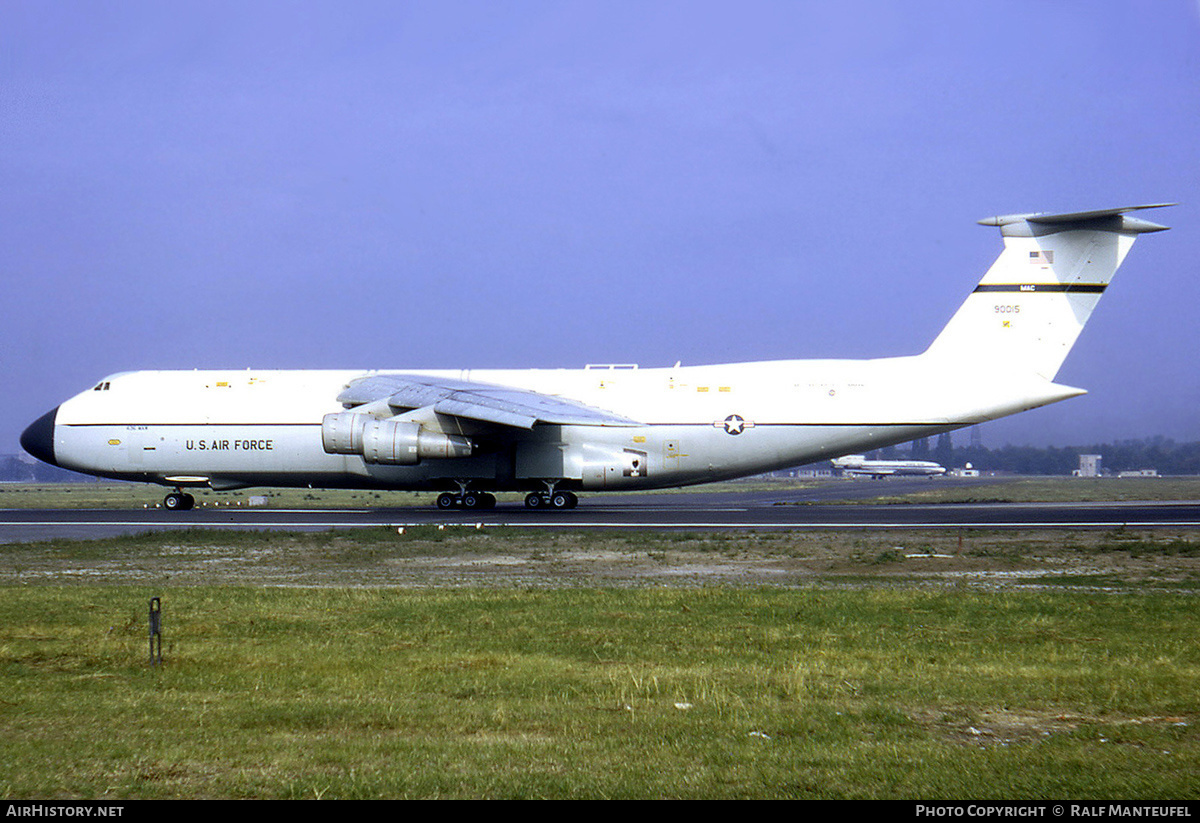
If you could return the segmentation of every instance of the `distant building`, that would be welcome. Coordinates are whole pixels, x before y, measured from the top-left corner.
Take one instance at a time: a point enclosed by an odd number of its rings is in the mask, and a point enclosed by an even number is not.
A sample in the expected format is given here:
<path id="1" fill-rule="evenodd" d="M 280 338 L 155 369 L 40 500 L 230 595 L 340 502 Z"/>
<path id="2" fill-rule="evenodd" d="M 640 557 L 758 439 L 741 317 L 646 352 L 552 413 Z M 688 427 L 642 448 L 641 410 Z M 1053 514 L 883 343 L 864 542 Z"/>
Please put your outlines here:
<path id="1" fill-rule="evenodd" d="M 750 482 L 766 480 L 797 479 L 832 479 L 834 474 L 831 468 L 821 468 L 809 466 L 778 470 L 742 478 L 735 478 L 732 482 Z"/>
<path id="2" fill-rule="evenodd" d="M 1097 477 L 1101 476 L 1101 466 L 1102 456 L 1093 454 L 1079 454 L 1079 468 L 1073 472 L 1074 476 L 1083 477 Z"/>
<path id="3" fill-rule="evenodd" d="M 1141 470 L 1128 470 L 1119 472 L 1117 477 L 1122 478 L 1130 477 L 1134 478 L 1143 477 L 1159 477 L 1158 473 L 1156 469 L 1143 469 Z"/>

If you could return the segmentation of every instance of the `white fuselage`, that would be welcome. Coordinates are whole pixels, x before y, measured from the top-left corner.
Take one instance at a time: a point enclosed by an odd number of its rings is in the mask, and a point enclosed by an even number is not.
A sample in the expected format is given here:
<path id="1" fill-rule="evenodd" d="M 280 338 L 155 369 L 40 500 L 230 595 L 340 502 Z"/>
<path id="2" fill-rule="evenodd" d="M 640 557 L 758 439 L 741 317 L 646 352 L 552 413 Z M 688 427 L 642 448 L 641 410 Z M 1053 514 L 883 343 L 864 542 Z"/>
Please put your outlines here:
<path id="1" fill-rule="evenodd" d="M 932 363 L 915 357 L 860 361 L 786 361 L 649 369 L 611 367 L 574 370 L 461 370 L 405 373 L 508 386 L 574 400 L 639 421 L 637 426 L 540 426 L 483 439 L 483 447 L 470 457 L 422 461 L 412 466 L 373 465 L 357 455 L 328 454 L 321 446 L 321 419 L 341 409 L 336 397 L 352 381 L 372 371 L 164 371 L 119 373 L 60 405 L 54 423 L 54 459 L 62 467 L 99 475 L 177 485 L 209 485 L 219 489 L 252 485 L 437 489 L 465 482 L 496 490 L 538 488 L 545 479 L 558 478 L 568 487 L 598 490 L 677 486 L 748 475 L 901 442 L 1010 414 L 1080 393 L 1041 379 L 992 376 L 979 382 L 948 381 Z"/>

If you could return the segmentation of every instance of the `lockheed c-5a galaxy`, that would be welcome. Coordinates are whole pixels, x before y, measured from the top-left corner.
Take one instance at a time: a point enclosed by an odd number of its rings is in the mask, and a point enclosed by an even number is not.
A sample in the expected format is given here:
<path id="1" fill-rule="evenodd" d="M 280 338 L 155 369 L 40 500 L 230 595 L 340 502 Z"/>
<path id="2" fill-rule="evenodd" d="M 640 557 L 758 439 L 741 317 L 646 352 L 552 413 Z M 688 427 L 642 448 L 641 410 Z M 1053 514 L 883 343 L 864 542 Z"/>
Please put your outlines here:
<path id="1" fill-rule="evenodd" d="M 491 508 L 497 491 L 525 491 L 527 507 L 573 508 L 579 491 L 654 489 L 730 479 L 876 449 L 1011 415 L 1085 393 L 1052 381 L 1137 235 L 1167 228 L 1131 215 L 1148 205 L 1064 214 L 1016 214 L 979 221 L 1002 231 L 1004 250 L 941 333 L 921 355 L 864 360 L 796 360 L 663 368 L 608 366 L 570 370 L 326 371 L 142 371 L 113 374 L 31 423 L 20 439 L 25 450 L 48 463 L 97 476 L 151 482 L 172 488 L 163 505 L 180 511 L 194 505 L 187 488 L 234 489 L 261 486 L 437 491 L 440 508 Z"/>

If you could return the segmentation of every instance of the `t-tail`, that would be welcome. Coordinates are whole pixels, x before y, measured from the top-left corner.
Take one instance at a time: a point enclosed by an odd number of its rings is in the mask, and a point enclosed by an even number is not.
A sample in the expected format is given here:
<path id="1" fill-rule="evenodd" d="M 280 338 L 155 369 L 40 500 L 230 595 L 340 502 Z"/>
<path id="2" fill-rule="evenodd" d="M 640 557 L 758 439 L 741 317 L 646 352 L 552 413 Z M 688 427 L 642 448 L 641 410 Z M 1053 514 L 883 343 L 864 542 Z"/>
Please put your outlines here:
<path id="1" fill-rule="evenodd" d="M 1164 226 L 1128 215 L 1136 211 L 1175 204 L 1155 204 L 1105 210 L 1060 214 L 1022 214 L 993 217 L 978 221 L 981 225 L 998 226 L 1004 239 L 1005 249 L 923 357 L 981 369 L 1032 374 L 1052 381 L 1138 234 L 1166 230 Z"/>

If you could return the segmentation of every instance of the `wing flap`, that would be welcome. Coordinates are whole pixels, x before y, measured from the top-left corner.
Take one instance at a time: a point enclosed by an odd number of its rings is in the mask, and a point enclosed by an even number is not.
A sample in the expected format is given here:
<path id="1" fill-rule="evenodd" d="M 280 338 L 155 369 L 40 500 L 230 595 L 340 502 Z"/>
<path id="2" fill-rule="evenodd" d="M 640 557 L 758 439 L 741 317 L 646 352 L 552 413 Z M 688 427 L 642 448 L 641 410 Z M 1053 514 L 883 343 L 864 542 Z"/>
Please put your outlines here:
<path id="1" fill-rule="evenodd" d="M 432 408 L 437 413 L 518 428 L 531 429 L 538 421 L 538 417 L 505 408 L 495 407 L 478 402 L 452 398 L 447 398 L 434 404 Z"/>
<path id="2" fill-rule="evenodd" d="M 438 413 L 505 426 L 529 429 L 538 423 L 564 425 L 613 426 L 637 426 L 638 422 L 573 400 L 522 389 L 469 381 L 400 374 L 370 375 L 352 382 L 338 397 L 339 402 L 351 407 L 384 400 L 392 409 L 403 410 L 431 407 Z"/>

